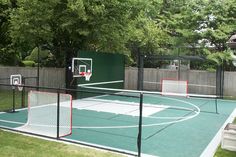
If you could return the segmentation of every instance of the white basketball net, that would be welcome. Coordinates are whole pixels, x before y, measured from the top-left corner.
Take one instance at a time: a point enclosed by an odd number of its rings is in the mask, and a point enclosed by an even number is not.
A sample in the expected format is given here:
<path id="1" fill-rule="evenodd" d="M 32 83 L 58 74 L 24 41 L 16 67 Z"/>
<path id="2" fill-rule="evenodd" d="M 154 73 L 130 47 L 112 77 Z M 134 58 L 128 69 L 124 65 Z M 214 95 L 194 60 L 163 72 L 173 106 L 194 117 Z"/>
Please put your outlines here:
<path id="1" fill-rule="evenodd" d="M 18 90 L 21 91 L 23 90 L 23 86 L 21 85 L 24 85 L 18 82 L 19 81 L 15 81 L 14 80 L 13 85 L 17 86 Z"/>
<path id="2" fill-rule="evenodd" d="M 90 78 L 92 74 L 91 72 L 88 72 L 84 74 L 85 79 L 86 81 L 90 81 Z"/>
<path id="3" fill-rule="evenodd" d="M 20 86 L 24 84 L 21 84 L 16 81 L 15 83 L 14 81 L 14 85 L 16 85 L 19 91 L 22 91 L 23 90 L 23 86 Z"/>
<path id="4" fill-rule="evenodd" d="M 22 91 L 23 90 L 23 86 L 18 86 L 20 85 L 17 86 L 19 91 Z M 21 85 L 23 85 L 22 83 Z"/>

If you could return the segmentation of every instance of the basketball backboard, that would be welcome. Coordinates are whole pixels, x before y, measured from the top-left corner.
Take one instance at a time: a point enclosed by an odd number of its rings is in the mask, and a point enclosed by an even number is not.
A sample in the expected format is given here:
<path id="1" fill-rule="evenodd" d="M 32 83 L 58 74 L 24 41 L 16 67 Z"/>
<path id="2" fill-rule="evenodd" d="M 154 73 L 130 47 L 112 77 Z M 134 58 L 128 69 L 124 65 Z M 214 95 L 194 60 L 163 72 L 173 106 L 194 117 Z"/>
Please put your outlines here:
<path id="1" fill-rule="evenodd" d="M 16 74 L 14 75 L 10 75 L 10 84 L 15 86 L 12 86 L 12 87 L 14 90 L 16 85 L 17 86 L 20 92 L 21 91 L 23 90 L 23 86 L 19 86 L 22 85 L 22 76 L 20 74 Z"/>
<path id="2" fill-rule="evenodd" d="M 92 74 L 92 59 L 90 58 L 73 58 L 72 61 L 72 69 L 73 77 L 85 77 L 89 75 L 91 76 Z M 90 80 L 86 78 L 86 81 L 88 81 Z"/>
<path id="3" fill-rule="evenodd" d="M 14 74 L 16 75 L 11 75 L 10 78 L 10 84 L 13 85 L 21 85 L 22 83 L 22 76 L 19 74 Z"/>

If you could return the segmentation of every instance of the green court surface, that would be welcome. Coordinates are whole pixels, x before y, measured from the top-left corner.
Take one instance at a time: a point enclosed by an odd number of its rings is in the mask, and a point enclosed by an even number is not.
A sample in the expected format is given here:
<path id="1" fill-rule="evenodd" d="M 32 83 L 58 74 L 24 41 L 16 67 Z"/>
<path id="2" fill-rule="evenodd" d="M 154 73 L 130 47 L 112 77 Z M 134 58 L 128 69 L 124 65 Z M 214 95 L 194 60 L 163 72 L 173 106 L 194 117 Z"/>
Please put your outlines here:
<path id="1" fill-rule="evenodd" d="M 217 105 L 215 99 L 176 97 L 172 97 L 153 95 L 144 95 L 143 113 L 142 142 L 142 153 L 146 155 L 166 157 L 199 157 L 221 128 L 232 113 L 236 107 L 236 101 L 226 100 L 217 100 Z M 77 141 L 103 147 L 129 152 L 133 152 L 137 154 L 137 141 L 139 117 L 139 99 L 126 97 L 112 96 L 107 95 L 105 96 L 101 96 L 90 99 L 82 99 L 73 101 L 72 120 L 72 134 L 63 138 L 70 140 Z M 16 128 L 24 125 L 27 121 L 27 109 L 23 109 L 13 113 L 0 113 L 0 126 L 11 128 Z M 50 114 L 48 118 L 50 119 Z"/>

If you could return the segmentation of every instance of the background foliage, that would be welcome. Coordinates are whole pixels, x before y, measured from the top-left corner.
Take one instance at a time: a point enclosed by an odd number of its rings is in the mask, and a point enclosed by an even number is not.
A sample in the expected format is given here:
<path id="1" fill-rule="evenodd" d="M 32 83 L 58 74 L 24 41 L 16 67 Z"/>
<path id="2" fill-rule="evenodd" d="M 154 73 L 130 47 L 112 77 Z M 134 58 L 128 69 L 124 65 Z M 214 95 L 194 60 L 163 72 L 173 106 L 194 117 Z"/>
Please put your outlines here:
<path id="1" fill-rule="evenodd" d="M 66 63 L 66 59 L 73 57 L 78 50 L 88 50 L 105 52 L 122 53 L 127 56 L 127 63 L 133 65 L 137 64 L 137 57 L 139 51 L 147 55 L 159 54 L 166 55 L 199 55 L 207 57 L 210 61 L 205 63 L 205 65 L 198 65 L 198 68 L 205 68 L 219 64 L 222 58 L 230 60 L 227 50 L 226 42 L 235 31 L 236 19 L 235 21 L 236 11 L 235 0 L 220 0 L 216 1 L 206 0 L 148 0 L 87 0 L 0 0 L 0 64 L 7 65 L 25 65 L 21 64 L 30 61 L 38 62 L 34 57 L 36 49 L 40 50 L 42 66 L 52 66 L 63 67 Z M 47 56 L 44 55 L 44 48 L 47 52 Z M 151 61 L 147 64 L 155 65 Z M 228 67 L 233 66 L 230 63 Z"/>

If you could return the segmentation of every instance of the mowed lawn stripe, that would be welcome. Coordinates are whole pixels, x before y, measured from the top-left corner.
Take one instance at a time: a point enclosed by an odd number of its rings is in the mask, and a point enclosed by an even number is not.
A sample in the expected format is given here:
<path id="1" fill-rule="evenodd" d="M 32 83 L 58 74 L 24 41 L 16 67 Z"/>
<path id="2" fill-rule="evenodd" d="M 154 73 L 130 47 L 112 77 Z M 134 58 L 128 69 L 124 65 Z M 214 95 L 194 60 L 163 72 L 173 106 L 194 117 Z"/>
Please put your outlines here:
<path id="1" fill-rule="evenodd" d="M 0 156 L 3 157 L 33 157 L 31 156 L 38 157 L 66 157 L 64 156 L 71 157 L 103 157 L 121 157 L 122 155 L 117 154 L 109 152 L 96 150 L 90 148 L 86 148 L 73 145 L 69 144 L 59 143 L 60 142 L 49 141 L 42 139 L 27 136 L 15 133 L 8 132 L 6 131 L 0 130 Z"/>

